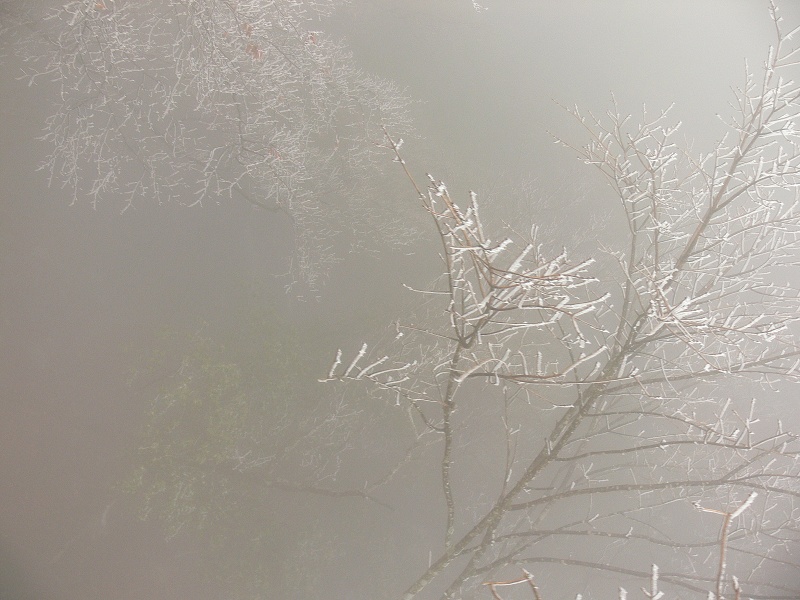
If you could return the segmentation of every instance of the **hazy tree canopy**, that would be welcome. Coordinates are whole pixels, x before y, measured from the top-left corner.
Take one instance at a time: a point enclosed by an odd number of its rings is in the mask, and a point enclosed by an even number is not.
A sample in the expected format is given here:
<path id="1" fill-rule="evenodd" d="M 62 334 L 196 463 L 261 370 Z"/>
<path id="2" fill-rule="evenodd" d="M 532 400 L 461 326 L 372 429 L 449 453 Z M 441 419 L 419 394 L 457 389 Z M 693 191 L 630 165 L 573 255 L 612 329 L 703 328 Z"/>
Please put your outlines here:
<path id="1" fill-rule="evenodd" d="M 355 67 L 347 49 L 318 29 L 321 18 L 334 9 L 338 2 L 178 0 L 174 1 L 78 0 L 47 10 L 24 2 L 3 21 L 34 31 L 17 50 L 27 63 L 26 76 L 31 84 L 55 81 L 61 89 L 44 135 L 53 149 L 44 166 L 53 184 L 70 188 L 73 202 L 114 203 L 123 212 L 141 202 L 175 201 L 190 206 L 236 197 L 285 217 L 295 234 L 294 274 L 307 286 L 315 290 L 334 255 L 333 240 L 344 231 L 350 239 L 406 240 L 413 230 L 374 188 L 385 161 L 376 150 L 383 125 L 399 133 L 409 131 L 405 97 L 392 83 L 372 77 Z"/>

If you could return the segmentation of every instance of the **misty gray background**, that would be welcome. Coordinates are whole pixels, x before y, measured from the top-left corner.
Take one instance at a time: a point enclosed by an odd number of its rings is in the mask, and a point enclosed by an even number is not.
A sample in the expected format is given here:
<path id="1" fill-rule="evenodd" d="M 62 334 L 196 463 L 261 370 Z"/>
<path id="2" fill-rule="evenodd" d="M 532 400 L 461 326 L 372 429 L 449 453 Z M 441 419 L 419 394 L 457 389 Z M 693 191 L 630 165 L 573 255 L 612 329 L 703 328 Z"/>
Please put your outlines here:
<path id="1" fill-rule="evenodd" d="M 143 400 L 126 385 L 126 375 L 138 355 L 149 350 L 158 328 L 190 326 L 201 318 L 220 323 L 250 282 L 281 292 L 289 258 L 287 224 L 230 200 L 191 209 L 143 204 L 120 216 L 116 206 L 68 206 L 69 197 L 35 170 L 49 148 L 38 139 L 56 90 L 43 81 L 31 87 L 20 79 L 20 61 L 7 56 L 0 65 L 1 102 L 0 171 L 0 598 L 62 600 L 216 598 L 201 582 L 193 547 L 181 537 L 167 543 L 160 528 L 121 510 L 112 487 L 128 468 L 144 416 Z M 714 114 L 726 115 L 731 86 L 743 82 L 744 60 L 760 64 L 773 37 L 766 2 L 759 0 L 595 1 L 484 0 L 487 11 L 476 14 L 468 0 L 355 0 L 320 26 L 346 40 L 362 69 L 395 80 L 416 102 L 412 108 L 418 137 L 403 147 L 407 161 L 418 176 L 428 171 L 447 182 L 456 198 L 472 188 L 513 212 L 522 209 L 555 228 L 552 237 L 574 238 L 598 219 L 604 191 L 600 177 L 551 140 L 554 133 L 580 144 L 581 134 L 557 102 L 601 113 L 610 106 L 612 91 L 623 110 L 638 112 L 644 102 L 653 113 L 675 102 L 674 116 L 699 146 L 711 142 L 722 130 Z M 410 250 L 396 256 L 350 256 L 335 268 L 317 303 L 300 303 L 278 293 L 278 308 L 289 320 L 324 319 L 347 340 L 369 333 L 365 323 L 390 322 L 397 310 L 414 302 L 400 282 L 422 287 L 436 271 L 435 256 Z M 335 599 L 368 559 L 350 549 L 317 597 Z M 531 181 L 547 203 L 503 195 Z M 790 25 L 800 24 L 800 7 L 794 2 L 781 2 L 782 13 Z M 590 194 L 578 203 L 570 192 L 577 186 Z"/>

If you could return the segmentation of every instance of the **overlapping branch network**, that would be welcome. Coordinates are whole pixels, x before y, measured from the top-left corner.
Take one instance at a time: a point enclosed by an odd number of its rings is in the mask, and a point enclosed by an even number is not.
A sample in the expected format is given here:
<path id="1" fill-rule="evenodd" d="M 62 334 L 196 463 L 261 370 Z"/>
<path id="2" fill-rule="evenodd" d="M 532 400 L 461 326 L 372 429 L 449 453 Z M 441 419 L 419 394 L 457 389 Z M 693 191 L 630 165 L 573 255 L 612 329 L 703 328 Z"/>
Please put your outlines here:
<path id="1" fill-rule="evenodd" d="M 353 358 L 337 357 L 328 379 L 366 382 L 408 407 L 420 430 L 440 437 L 443 448 L 438 464 L 446 513 L 443 550 L 402 596 L 406 600 L 418 597 L 436 580 L 450 599 L 474 593 L 480 580 L 501 578 L 507 568 L 546 564 L 649 577 L 648 569 L 629 567 L 641 552 L 655 553 L 674 567 L 661 573 L 661 580 L 700 593 L 714 588 L 721 599 L 732 581 L 704 567 L 719 544 L 695 506 L 730 506 L 758 493 L 741 528 L 731 532 L 725 545 L 730 568 L 749 597 L 794 598 L 797 589 L 774 574 L 798 568 L 785 549 L 799 540 L 800 444 L 793 425 L 778 419 L 768 424 L 756 409 L 782 385 L 797 382 L 800 351 L 797 341 L 800 300 L 795 276 L 800 262 L 800 137 L 795 129 L 800 113 L 800 88 L 788 78 L 800 51 L 790 45 L 793 32 L 785 33 L 774 5 L 770 6 L 777 39 L 758 77 L 748 69 L 726 136 L 703 155 L 681 147 L 667 111 L 636 124 L 615 106 L 603 119 L 573 111 L 590 142 L 573 148 L 583 161 L 598 168 L 617 197 L 624 241 L 587 261 L 569 262 L 563 252 L 546 259 L 533 234 L 524 242 L 511 226 L 498 235 L 484 230 L 476 197 L 460 209 L 443 184 L 432 179 L 426 192 L 413 184 L 442 244 L 443 276 L 429 293 L 428 315 L 395 325 L 394 342 L 372 354 L 365 344 Z M 498 457 L 497 476 L 490 477 L 469 459 L 470 444 Z M 473 502 L 457 485 L 466 479 L 480 487 L 482 502 Z M 391 137 L 388 143 L 413 183 L 413 178 Z M 695 524 L 690 532 L 676 531 L 675 522 Z M 501 442 L 491 431 L 505 431 Z"/>

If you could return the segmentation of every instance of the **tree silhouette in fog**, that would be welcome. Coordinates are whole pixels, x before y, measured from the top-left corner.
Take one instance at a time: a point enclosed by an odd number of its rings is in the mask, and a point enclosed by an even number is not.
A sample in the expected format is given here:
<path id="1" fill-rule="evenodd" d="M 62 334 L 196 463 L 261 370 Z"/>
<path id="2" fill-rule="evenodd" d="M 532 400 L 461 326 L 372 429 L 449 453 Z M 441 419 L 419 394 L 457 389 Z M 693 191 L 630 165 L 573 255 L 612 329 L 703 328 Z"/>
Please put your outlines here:
<path id="1" fill-rule="evenodd" d="M 313 593 L 320 585 L 319 575 L 307 566 L 332 559 L 333 549 L 328 530 L 314 511 L 314 505 L 357 500 L 375 503 L 369 488 L 343 490 L 336 480 L 347 469 L 341 464 L 361 429 L 373 426 L 370 415 L 335 395 L 320 393 L 320 385 L 306 375 L 318 371 L 328 357 L 313 349 L 321 334 L 315 323 L 305 327 L 283 323 L 271 307 L 276 299 L 258 289 L 241 304 L 230 308 L 229 321 L 222 326 L 202 323 L 188 333 L 171 328 L 163 330 L 153 344 L 153 351 L 140 357 L 130 375 L 130 386 L 148 409 L 132 458 L 130 471 L 119 477 L 126 505 L 142 519 L 161 525 L 167 539 L 193 539 L 201 546 L 194 558 L 209 586 L 219 586 L 228 598 L 251 598 L 266 594 Z"/>
<path id="2" fill-rule="evenodd" d="M 601 118 L 570 110 L 586 132 L 587 144 L 567 147 L 600 172 L 619 202 L 608 209 L 624 226 L 624 238 L 587 260 L 572 261 L 565 251 L 548 252 L 536 239 L 536 230 L 520 231 L 518 223 L 498 232 L 484 227 L 476 195 L 460 206 L 443 183 L 431 178 L 426 190 L 416 184 L 392 137 L 386 136 L 436 227 L 444 270 L 418 314 L 394 324 L 389 342 L 336 358 L 327 379 L 360 385 L 407 413 L 423 460 L 410 463 L 437 471 L 442 495 L 422 510 L 442 513 L 439 547 L 397 598 L 486 597 L 480 583 L 548 568 L 539 585 L 560 581 L 559 594 L 581 569 L 617 578 L 650 577 L 650 561 L 661 566 L 660 581 L 675 590 L 734 597 L 732 574 L 747 598 L 796 598 L 799 592 L 790 548 L 800 535 L 798 439 L 787 423 L 763 416 L 762 405 L 776 402 L 785 383 L 797 383 L 800 353 L 796 335 L 800 310 L 796 277 L 800 239 L 800 139 L 795 128 L 800 109 L 800 88 L 789 79 L 799 56 L 772 5 L 777 42 L 758 73 L 748 70 L 744 85 L 736 90 L 726 136 L 704 153 L 685 148 L 678 141 L 679 126 L 668 111 L 635 119 L 614 108 Z M 724 545 L 726 570 L 718 566 L 720 520 L 708 514 L 735 515 Z M 797 410 L 795 402 L 767 413 Z"/>
<path id="3" fill-rule="evenodd" d="M 436 549 L 420 548 L 415 571 L 385 579 L 406 581 L 406 589 L 382 589 L 387 598 L 486 597 L 503 579 L 539 585 L 545 596 L 579 573 L 602 574 L 614 581 L 637 577 L 675 589 L 724 597 L 797 598 L 791 549 L 798 539 L 798 441 L 791 423 L 758 415 L 797 375 L 800 357 L 796 334 L 800 303 L 793 276 L 798 264 L 798 117 L 800 90 L 789 79 L 797 57 L 772 5 L 777 40 L 760 72 L 750 72 L 735 96 L 727 136 L 703 154 L 677 143 L 680 130 L 668 112 L 633 119 L 614 108 L 601 119 L 572 110 L 589 143 L 568 146 L 603 175 L 619 202 L 607 212 L 620 223 L 625 238 L 588 259 L 572 260 L 566 251 L 548 250 L 521 222 L 497 231 L 483 222 L 477 195 L 460 205 L 440 180 L 413 187 L 440 240 L 443 273 L 415 314 L 394 322 L 386 340 L 337 357 L 325 380 L 346 383 L 347 396 L 330 400 L 306 380 L 324 340 L 275 327 L 274 314 L 222 343 L 200 333 L 154 361 L 160 380 L 128 487 L 141 501 L 143 515 L 161 520 L 170 536 L 187 531 L 207 535 L 210 560 L 234 596 L 249 597 L 327 592 L 317 568 L 332 541 L 309 520 L 291 523 L 305 535 L 277 554 L 272 534 L 288 523 L 274 507 L 276 489 L 307 498 L 354 497 L 380 506 L 415 497 L 412 485 L 399 500 L 392 484 L 406 476 L 422 481 L 433 471 L 441 492 L 416 510 L 421 522 L 442 513 Z M 70 188 L 73 202 L 114 202 L 122 212 L 142 202 L 176 201 L 191 206 L 235 196 L 286 221 L 296 233 L 293 270 L 296 280 L 315 290 L 336 254 L 334 240 L 340 231 L 385 242 L 405 239 L 416 219 L 402 204 L 373 193 L 387 150 L 406 168 L 399 145 L 408 128 L 403 96 L 389 83 L 359 72 L 342 46 L 311 25 L 338 2 L 286 0 L 79 0 L 43 13 L 35 3 L 0 6 L 0 29 L 26 60 L 29 82 L 55 81 L 60 91 L 44 135 L 53 149 L 44 166 L 54 184 Z M 413 442 L 392 466 L 357 474 L 363 486 L 348 489 L 348 462 L 357 452 L 382 459 L 408 438 Z M 383 438 L 376 413 L 390 413 Z M 356 573 L 353 580 L 379 579 L 383 573 Z M 367 405 L 365 391 L 385 402 Z"/>
<path id="4" fill-rule="evenodd" d="M 345 48 L 312 25 L 335 8 L 339 0 L 290 1 L 230 0 L 174 1 L 75 0 L 48 11 L 31 2 L 3 9 L 1 26 L 27 64 L 24 72 L 30 83 L 55 81 L 59 90 L 44 136 L 53 149 L 44 166 L 52 183 L 70 188 L 73 202 L 114 202 L 123 212 L 140 202 L 178 202 L 191 206 L 238 196 L 256 207 L 282 214 L 296 235 L 292 270 L 296 278 L 314 291 L 336 253 L 331 246 L 337 233 L 346 232 L 360 239 L 378 232 L 382 239 L 403 240 L 410 230 L 397 215 L 397 207 L 375 201 L 374 184 L 382 168 L 374 144 L 382 139 L 381 125 L 407 131 L 406 99 L 393 84 L 358 71 Z"/>

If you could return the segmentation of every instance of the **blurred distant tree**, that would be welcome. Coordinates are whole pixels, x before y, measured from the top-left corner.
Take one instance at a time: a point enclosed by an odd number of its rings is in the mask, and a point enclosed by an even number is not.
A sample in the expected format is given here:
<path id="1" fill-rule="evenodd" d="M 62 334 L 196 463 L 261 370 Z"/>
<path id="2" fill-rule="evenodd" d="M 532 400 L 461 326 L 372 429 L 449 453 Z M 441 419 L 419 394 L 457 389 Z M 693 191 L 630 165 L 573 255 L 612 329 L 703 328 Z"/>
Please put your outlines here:
<path id="1" fill-rule="evenodd" d="M 735 98 L 727 135 L 705 154 L 681 147 L 667 111 L 637 122 L 615 109 L 600 119 L 573 111 L 590 141 L 576 150 L 580 159 L 599 170 L 619 200 L 615 214 L 624 226 L 623 240 L 586 261 L 571 262 L 565 251 L 549 256 L 536 239 L 536 232 L 486 230 L 475 194 L 463 208 L 454 201 L 444 184 L 431 178 L 426 192 L 413 183 L 421 203 L 436 224 L 444 270 L 420 314 L 392 325 L 391 342 L 347 356 L 339 352 L 327 379 L 364 387 L 407 411 L 419 442 L 437 440 L 439 450 L 426 464 L 438 473 L 442 498 L 421 510 L 442 514 L 440 545 L 429 559 L 425 545 L 418 577 L 399 598 L 485 598 L 480 582 L 517 577 L 522 567 L 534 572 L 548 563 L 548 577 L 573 570 L 570 577 L 556 577 L 561 595 L 577 568 L 615 578 L 650 577 L 650 562 L 661 565 L 661 582 L 714 598 L 740 596 L 729 575 L 737 575 L 741 593 L 751 598 L 798 598 L 796 549 L 800 538 L 800 442 L 786 421 L 797 421 L 797 399 L 762 412 L 759 405 L 778 402 L 781 386 L 798 381 L 800 300 L 796 278 L 800 259 L 800 135 L 800 89 L 789 77 L 800 53 L 771 5 L 777 39 L 759 76 L 749 71 Z M 711 522 L 709 511 L 725 517 L 726 554 L 717 562 L 721 519 Z M 397 145 L 390 137 L 388 145 L 406 170 Z M 765 418 L 785 411 L 787 418 Z"/>
<path id="2" fill-rule="evenodd" d="M 235 319 L 223 328 L 204 325 L 188 335 L 168 330 L 160 337 L 153 352 L 142 359 L 132 374 L 131 385 L 146 400 L 148 408 L 143 430 L 133 457 L 133 467 L 120 486 L 141 518 L 160 524 L 168 538 L 179 536 L 192 540 L 199 550 L 195 562 L 208 565 L 203 574 L 224 590 L 227 598 L 255 598 L 305 590 L 319 584 L 307 565 L 329 559 L 330 542 L 320 537 L 325 530 L 308 510 L 301 510 L 302 518 L 287 516 L 310 499 L 326 502 L 337 499 L 373 502 L 371 487 L 362 470 L 357 484 L 348 485 L 347 454 L 361 447 L 354 438 L 371 417 L 364 409 L 328 393 L 307 374 L 318 370 L 320 358 L 306 338 L 320 334 L 280 323 L 271 310 L 254 308 L 238 311 Z"/>
<path id="3" fill-rule="evenodd" d="M 410 232 L 409 224 L 374 186 L 384 162 L 376 159 L 383 125 L 402 132 L 409 129 L 405 97 L 393 84 L 358 71 L 346 49 L 317 28 L 320 19 L 334 10 L 341 0 L 73 0 L 49 9 L 29 0 L 0 9 L 0 30 L 26 64 L 25 75 L 31 84 L 44 80 L 55 81 L 59 88 L 53 115 L 48 119 L 44 137 L 53 147 L 45 166 L 52 183 L 70 188 L 73 202 L 112 200 L 124 211 L 142 199 L 155 202 L 176 201 L 189 206 L 239 195 L 256 207 L 285 214 L 295 234 L 293 272 L 297 280 L 315 290 L 335 254 L 331 247 L 336 233 L 349 232 L 359 241 L 377 233 L 383 240 L 403 241 Z"/>

